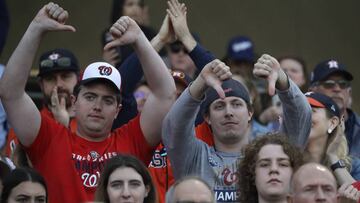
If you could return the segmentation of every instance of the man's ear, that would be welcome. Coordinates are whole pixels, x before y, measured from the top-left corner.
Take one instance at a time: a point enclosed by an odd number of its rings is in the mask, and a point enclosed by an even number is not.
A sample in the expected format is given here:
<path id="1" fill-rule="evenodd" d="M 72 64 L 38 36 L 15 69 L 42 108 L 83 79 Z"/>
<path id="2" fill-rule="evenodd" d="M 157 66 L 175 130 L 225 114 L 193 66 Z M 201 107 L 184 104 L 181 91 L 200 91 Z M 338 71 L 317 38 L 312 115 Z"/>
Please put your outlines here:
<path id="1" fill-rule="evenodd" d="M 116 119 L 116 118 L 121 110 L 122 110 L 122 104 L 120 103 L 117 107 L 117 111 L 115 116 L 114 119 Z"/>
<path id="2" fill-rule="evenodd" d="M 75 103 L 77 98 L 72 94 L 70 96 L 71 104 L 73 107 Z"/>
<path id="3" fill-rule="evenodd" d="M 209 117 L 209 113 L 205 113 L 203 117 L 205 122 L 209 125 L 211 125 L 211 122 Z"/>
<path id="4" fill-rule="evenodd" d="M 145 188 L 146 192 L 145 190 L 145 197 L 148 197 L 148 195 L 151 189 L 151 186 L 150 185 L 146 185 Z"/>
<path id="5" fill-rule="evenodd" d="M 248 118 L 248 123 L 250 123 L 252 119 L 254 112 L 252 110 L 248 110 L 249 120 Z"/>
<path id="6" fill-rule="evenodd" d="M 42 92 L 44 91 L 44 89 L 43 84 L 41 79 L 39 78 L 37 81 L 38 84 Z"/>

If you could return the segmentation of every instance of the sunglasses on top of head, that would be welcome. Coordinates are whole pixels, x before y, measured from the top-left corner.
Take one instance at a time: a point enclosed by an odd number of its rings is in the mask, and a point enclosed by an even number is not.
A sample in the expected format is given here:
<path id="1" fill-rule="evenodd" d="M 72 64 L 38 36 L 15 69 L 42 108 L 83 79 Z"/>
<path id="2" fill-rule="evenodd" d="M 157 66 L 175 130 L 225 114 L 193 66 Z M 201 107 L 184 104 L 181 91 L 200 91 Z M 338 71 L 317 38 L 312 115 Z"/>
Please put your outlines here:
<path id="1" fill-rule="evenodd" d="M 64 67 L 70 67 L 71 65 L 71 59 L 68 57 L 62 57 L 55 60 L 47 59 L 45 59 L 40 62 L 40 66 L 46 68 L 51 68 L 55 66 Z"/>

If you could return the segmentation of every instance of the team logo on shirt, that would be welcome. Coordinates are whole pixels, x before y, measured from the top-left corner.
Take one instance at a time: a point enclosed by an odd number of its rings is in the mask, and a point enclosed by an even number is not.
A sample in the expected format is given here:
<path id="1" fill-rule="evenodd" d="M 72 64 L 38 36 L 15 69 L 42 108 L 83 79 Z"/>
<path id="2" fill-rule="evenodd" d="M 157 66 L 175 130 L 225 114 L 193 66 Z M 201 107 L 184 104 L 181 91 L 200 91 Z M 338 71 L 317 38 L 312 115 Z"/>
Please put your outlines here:
<path id="1" fill-rule="evenodd" d="M 95 151 L 91 151 L 89 154 L 93 160 L 94 159 L 98 158 L 101 156 Z"/>

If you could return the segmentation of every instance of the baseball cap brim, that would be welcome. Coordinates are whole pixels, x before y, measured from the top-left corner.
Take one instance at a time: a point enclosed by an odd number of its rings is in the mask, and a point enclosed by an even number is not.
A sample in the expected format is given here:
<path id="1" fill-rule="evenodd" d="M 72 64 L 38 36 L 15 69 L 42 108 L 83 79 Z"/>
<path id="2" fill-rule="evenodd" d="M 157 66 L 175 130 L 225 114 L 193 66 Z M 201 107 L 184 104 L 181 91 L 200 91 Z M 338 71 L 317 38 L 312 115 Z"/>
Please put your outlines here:
<path id="1" fill-rule="evenodd" d="M 325 80 L 331 75 L 335 74 L 336 73 L 343 75 L 346 80 L 351 81 L 353 80 L 353 77 L 351 73 L 345 70 L 333 69 L 335 70 L 331 71 L 326 75 L 322 78 L 320 78 L 320 81 Z"/>
<path id="2" fill-rule="evenodd" d="M 93 82 L 98 81 L 102 81 L 106 83 L 111 85 L 113 87 L 116 92 L 120 92 L 120 90 L 114 82 L 106 78 L 100 77 L 96 77 L 98 78 L 91 78 L 85 79 L 80 81 L 80 84 L 85 85 L 86 85 Z"/>
<path id="3" fill-rule="evenodd" d="M 322 103 L 315 99 L 310 97 L 307 97 L 307 99 L 310 105 L 314 107 L 325 108 L 325 107 Z"/>

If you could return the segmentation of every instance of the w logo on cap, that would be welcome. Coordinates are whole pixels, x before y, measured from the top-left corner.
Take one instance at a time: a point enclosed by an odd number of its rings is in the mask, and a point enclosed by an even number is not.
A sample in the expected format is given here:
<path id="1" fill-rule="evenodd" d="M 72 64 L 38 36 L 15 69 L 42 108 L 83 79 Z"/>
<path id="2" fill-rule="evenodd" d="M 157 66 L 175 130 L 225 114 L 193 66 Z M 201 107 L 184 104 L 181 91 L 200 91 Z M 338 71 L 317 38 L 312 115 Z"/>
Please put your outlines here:
<path id="1" fill-rule="evenodd" d="M 104 75 L 108 76 L 111 75 L 112 71 L 112 68 L 110 67 L 104 66 L 100 66 L 99 68 L 98 66 L 99 73 L 100 75 Z"/>

